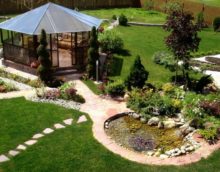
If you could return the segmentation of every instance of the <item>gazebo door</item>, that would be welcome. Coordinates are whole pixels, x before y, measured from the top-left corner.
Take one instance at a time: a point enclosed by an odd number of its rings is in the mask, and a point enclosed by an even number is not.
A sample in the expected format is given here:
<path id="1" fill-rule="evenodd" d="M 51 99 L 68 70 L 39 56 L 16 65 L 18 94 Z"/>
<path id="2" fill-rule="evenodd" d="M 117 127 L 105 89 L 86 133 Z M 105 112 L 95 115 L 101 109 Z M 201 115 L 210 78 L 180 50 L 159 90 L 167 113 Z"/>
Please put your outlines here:
<path id="1" fill-rule="evenodd" d="M 59 67 L 63 68 L 68 67 L 70 67 L 74 66 L 72 64 L 72 48 L 71 44 L 72 46 L 71 39 L 71 34 L 67 33 L 63 34 L 59 34 L 58 37 L 58 45 L 59 61 Z"/>

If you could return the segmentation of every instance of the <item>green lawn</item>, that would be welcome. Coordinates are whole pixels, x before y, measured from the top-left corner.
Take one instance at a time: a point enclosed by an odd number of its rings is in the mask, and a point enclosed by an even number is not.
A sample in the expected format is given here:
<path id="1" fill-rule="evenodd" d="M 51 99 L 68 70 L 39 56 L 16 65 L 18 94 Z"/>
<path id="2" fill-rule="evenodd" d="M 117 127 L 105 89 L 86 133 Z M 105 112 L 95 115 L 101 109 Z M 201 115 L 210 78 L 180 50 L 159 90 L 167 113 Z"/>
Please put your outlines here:
<path id="1" fill-rule="evenodd" d="M 66 109 L 50 104 L 33 103 L 28 101 L 25 101 L 24 98 L 16 98 L 18 99 L 4 100 L 0 100 L 0 137 L 0 154 L 5 153 L 11 149 L 16 148 L 17 145 L 23 143 L 29 139 L 35 134 L 39 132 L 48 127 L 52 127 L 54 123 L 61 122 L 65 119 L 70 118 L 77 118 L 79 115 L 79 113 L 75 111 Z"/>
<path id="2" fill-rule="evenodd" d="M 142 59 L 142 62 L 147 70 L 149 71 L 149 82 L 168 82 L 170 78 L 171 74 L 168 70 L 165 69 L 161 66 L 154 64 L 152 56 L 155 52 L 163 50 L 168 51 L 165 45 L 164 40 L 167 34 L 162 28 L 158 27 L 150 27 L 132 26 L 127 27 L 121 27 L 115 28 L 120 34 L 124 41 L 125 48 L 128 52 L 121 55 L 114 55 L 114 63 L 112 66 L 112 79 L 116 79 L 120 78 L 124 79 L 127 75 L 133 62 L 136 55 L 140 55 Z M 213 32 L 212 29 L 206 29 L 199 34 L 202 39 L 199 50 L 200 51 L 204 52 L 212 50 L 220 50 L 220 45 L 219 43 L 220 39 L 220 35 Z"/>
<path id="3" fill-rule="evenodd" d="M 220 168 L 219 157 L 220 159 L 220 151 L 215 152 L 208 160 L 203 160 L 195 164 L 177 167 L 173 166 L 157 166 L 143 165 L 128 161 L 112 153 L 106 149 L 93 138 L 92 129 L 92 122 L 90 121 L 80 124 L 76 124 L 74 120 L 74 125 L 57 131 L 41 139 L 38 143 L 12 159 L 11 161 L 1 164 L 0 169 L 1 172 L 67 172 L 88 172 L 133 172 L 135 171 L 140 172 L 204 172 L 218 172 Z M 1 100 L 1 121 L 1 138 L 7 135 L 12 138 L 0 142 L 0 147 L 5 147 L 6 144 L 13 145 L 12 143 L 19 142 L 26 139 L 32 135 L 31 131 L 35 132 L 40 131 L 43 127 L 50 125 L 54 122 L 59 122 L 63 117 L 67 117 L 66 113 L 71 113 L 72 118 L 78 116 L 79 112 L 64 109 L 53 105 L 32 103 L 27 101 L 22 98 L 15 98 L 17 99 L 5 100 Z M 31 115 L 34 120 L 29 120 Z M 25 118 L 19 114 L 24 114 Z"/>
<path id="4" fill-rule="evenodd" d="M 127 16 L 129 21 L 133 21 L 151 23 L 164 23 L 166 18 L 166 14 L 155 11 L 147 11 L 141 8 L 122 8 L 118 9 L 117 8 L 113 9 L 109 9 L 91 10 L 86 10 L 81 12 L 100 18 L 105 19 L 111 19 L 113 15 L 119 16 L 122 13 Z"/>

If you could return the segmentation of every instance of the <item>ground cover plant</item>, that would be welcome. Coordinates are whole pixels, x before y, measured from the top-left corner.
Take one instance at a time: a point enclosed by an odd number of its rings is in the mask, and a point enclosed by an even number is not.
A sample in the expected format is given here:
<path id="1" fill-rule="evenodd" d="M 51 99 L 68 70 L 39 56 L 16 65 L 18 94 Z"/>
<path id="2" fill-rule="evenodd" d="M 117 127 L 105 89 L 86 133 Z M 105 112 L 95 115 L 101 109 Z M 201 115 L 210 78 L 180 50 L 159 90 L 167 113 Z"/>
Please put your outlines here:
<path id="1" fill-rule="evenodd" d="M 16 91 L 17 90 L 14 85 L 7 83 L 6 83 L 2 80 L 0 78 L 0 93 L 8 93 L 6 92 Z"/>
<path id="2" fill-rule="evenodd" d="M 92 122 L 89 120 L 88 122 L 78 125 L 74 123 L 71 127 L 67 127 L 66 129 L 60 130 L 42 139 L 35 145 L 29 148 L 21 154 L 17 156 L 10 161 L 0 165 L 0 170 L 9 172 L 12 171 L 16 171 L 29 172 L 30 170 L 34 172 L 45 171 L 86 171 L 92 171 L 96 172 L 103 171 L 115 171 L 113 172 L 122 171 L 130 172 L 135 171 L 147 171 L 152 172 L 157 171 L 162 172 L 169 171 L 173 172 L 202 171 L 218 172 L 220 167 L 219 161 L 220 151 L 216 152 L 206 160 L 204 159 L 197 163 L 185 166 L 178 167 L 174 166 L 155 166 L 138 164 L 124 159 L 119 156 L 112 153 L 105 148 L 93 138 L 92 129 Z M 31 137 L 33 133 L 40 131 L 45 127 L 51 126 L 54 122 L 59 122 L 63 119 L 70 117 L 74 118 L 75 122 L 81 113 L 76 111 L 64 109 L 53 105 L 47 104 L 32 103 L 21 98 L 15 98 L 17 99 L 5 100 L 1 100 L 0 106 L 1 108 L 1 137 L 5 139 L 0 139 L 1 150 L 0 152 L 4 152 L 21 142 Z M 7 123 L 3 122 L 7 119 Z M 9 110 L 11 115 L 8 115 Z M 14 121 L 18 121 L 15 124 Z M 30 129 L 30 123 L 32 127 Z"/>
<path id="3" fill-rule="evenodd" d="M 40 80 L 36 79 L 37 80 L 31 80 L 18 75 L 14 74 L 8 72 L 3 69 L 0 68 L 0 75 L 1 77 L 11 79 L 16 81 L 19 82 L 29 85 L 35 88 L 38 88 L 43 86 L 43 84 Z"/>

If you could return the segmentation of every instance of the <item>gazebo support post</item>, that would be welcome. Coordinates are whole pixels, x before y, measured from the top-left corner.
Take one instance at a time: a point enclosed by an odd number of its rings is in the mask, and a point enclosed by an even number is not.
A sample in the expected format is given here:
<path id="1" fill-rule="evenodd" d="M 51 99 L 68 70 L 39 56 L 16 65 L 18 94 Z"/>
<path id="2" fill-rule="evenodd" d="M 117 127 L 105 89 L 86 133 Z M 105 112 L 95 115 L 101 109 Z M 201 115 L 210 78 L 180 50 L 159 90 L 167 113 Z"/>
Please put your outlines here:
<path id="1" fill-rule="evenodd" d="M 9 40 L 10 36 L 9 31 L 7 29 L 7 37 Z"/>
<path id="2" fill-rule="evenodd" d="M 57 52 L 58 64 L 58 68 L 59 66 L 59 47 L 58 49 L 59 45 L 59 40 L 58 36 L 59 36 L 57 32 L 56 36 L 57 34 Z"/>
<path id="3" fill-rule="evenodd" d="M 75 41 L 74 39 L 75 43 L 75 64 L 78 65 L 77 52 L 77 45 L 78 47 L 77 42 L 77 32 L 75 32 Z"/>
<path id="4" fill-rule="evenodd" d="M 24 47 L 24 37 L 23 33 L 21 33 L 22 45 L 23 49 Z"/>
<path id="5" fill-rule="evenodd" d="M 12 45 L 14 45 L 14 41 L 13 32 L 11 30 L 11 35 Z"/>
<path id="6" fill-rule="evenodd" d="M 50 51 L 51 63 L 53 59 L 52 56 L 52 47 L 53 49 L 52 44 L 52 35 L 50 33 L 49 38 L 50 36 Z"/>
<path id="7" fill-rule="evenodd" d="M 1 42 L 3 45 L 3 33 L 1 28 L 0 30 Z"/>
<path id="8" fill-rule="evenodd" d="M 72 64 L 73 66 L 73 52 L 72 54 L 73 48 L 73 40 L 72 31 L 71 34 L 71 54 Z"/>

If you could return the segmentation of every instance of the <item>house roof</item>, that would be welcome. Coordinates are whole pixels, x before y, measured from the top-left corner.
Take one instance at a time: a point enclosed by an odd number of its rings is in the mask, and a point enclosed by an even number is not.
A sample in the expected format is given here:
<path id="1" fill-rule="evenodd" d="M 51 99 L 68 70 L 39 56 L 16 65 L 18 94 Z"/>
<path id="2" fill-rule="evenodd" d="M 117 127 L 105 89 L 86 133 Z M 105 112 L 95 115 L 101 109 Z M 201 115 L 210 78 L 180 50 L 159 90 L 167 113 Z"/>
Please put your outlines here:
<path id="1" fill-rule="evenodd" d="M 48 3 L 44 5 L 32 10 L 25 13 L 17 16 L 1 23 L 0 24 L 0 29 L 2 29 L 33 35 L 38 35 L 40 34 L 42 29 L 44 29 L 45 30 L 47 34 L 59 33 L 72 32 L 80 32 L 91 31 L 91 30 L 94 25 L 97 29 L 99 27 L 102 21 L 102 20 L 96 18 L 79 12 L 75 10 L 72 10 L 56 4 L 52 3 Z"/>

